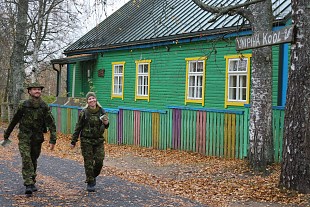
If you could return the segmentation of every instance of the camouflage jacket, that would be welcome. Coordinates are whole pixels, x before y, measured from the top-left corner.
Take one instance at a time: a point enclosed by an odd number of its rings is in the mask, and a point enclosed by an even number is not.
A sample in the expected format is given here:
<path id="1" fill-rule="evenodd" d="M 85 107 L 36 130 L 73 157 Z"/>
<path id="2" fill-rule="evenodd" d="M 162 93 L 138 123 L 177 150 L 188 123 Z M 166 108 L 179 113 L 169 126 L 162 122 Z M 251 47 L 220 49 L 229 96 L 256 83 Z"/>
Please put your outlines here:
<path id="1" fill-rule="evenodd" d="M 84 139 L 98 139 L 103 138 L 103 134 L 105 130 L 109 127 L 109 124 L 105 125 L 103 123 L 101 119 L 100 120 L 100 116 L 105 115 L 106 115 L 106 112 L 101 107 L 97 107 L 100 109 L 95 110 L 95 111 L 88 108 L 83 109 L 80 113 L 79 116 L 78 121 L 76 125 L 75 130 L 72 136 L 71 144 L 75 145 L 79 137 L 79 136 Z"/>
<path id="2" fill-rule="evenodd" d="M 47 132 L 47 126 L 50 131 L 50 139 L 49 143 L 56 144 L 56 127 L 54 119 L 49 107 L 43 100 L 39 101 L 36 107 L 32 102 L 32 98 L 21 102 L 8 127 L 4 134 L 4 138 L 7 139 L 10 135 L 17 123 L 19 123 L 19 133 L 29 134 L 30 137 L 36 134 L 42 134 Z"/>

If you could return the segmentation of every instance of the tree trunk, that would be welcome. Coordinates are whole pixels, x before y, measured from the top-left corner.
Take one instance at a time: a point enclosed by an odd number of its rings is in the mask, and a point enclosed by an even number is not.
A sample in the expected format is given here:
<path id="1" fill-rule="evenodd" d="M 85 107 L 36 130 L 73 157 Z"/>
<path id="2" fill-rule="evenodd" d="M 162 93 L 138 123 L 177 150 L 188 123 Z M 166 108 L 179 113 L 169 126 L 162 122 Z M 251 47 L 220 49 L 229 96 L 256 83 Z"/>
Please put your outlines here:
<path id="1" fill-rule="evenodd" d="M 24 91 L 24 87 L 23 84 L 25 79 L 24 56 L 25 46 L 27 38 L 27 20 L 28 4 L 28 0 L 20 0 L 17 5 L 18 10 L 17 14 L 16 33 L 13 49 L 12 55 L 10 60 L 11 66 L 11 71 L 8 97 L 9 103 L 13 103 L 13 111 L 15 111 Z"/>
<path id="2" fill-rule="evenodd" d="M 251 77 L 251 98 L 250 121 L 249 159 L 249 164 L 254 171 L 260 171 L 265 172 L 267 165 L 274 162 L 272 127 L 272 51 L 270 46 L 266 47 L 253 49 L 253 53 Z M 268 0 L 261 3 L 258 3 L 249 7 L 253 15 L 253 18 L 251 22 L 253 33 L 260 33 L 272 30 L 272 22 L 273 18 L 271 1 Z"/>
<path id="3" fill-rule="evenodd" d="M 38 6 L 36 31 L 34 34 L 34 38 L 33 36 L 34 41 L 32 58 L 30 63 L 31 73 L 30 78 L 31 76 L 31 82 L 36 82 L 38 77 L 37 77 L 39 70 L 39 51 L 42 45 L 42 37 L 44 37 L 46 36 L 45 32 L 47 31 L 43 31 L 44 26 L 44 22 L 43 22 L 45 17 L 43 16 L 49 16 L 49 12 L 48 14 L 45 10 L 47 6 L 47 5 L 44 1 L 40 0 L 38 0 Z"/>
<path id="4" fill-rule="evenodd" d="M 310 53 L 310 14 L 309 9 L 310 1 L 292 0 L 292 23 L 296 25 L 295 32 L 295 39 L 291 46 L 291 69 L 290 71 L 286 105 L 285 112 L 285 124 L 283 142 L 283 159 L 280 178 L 280 186 L 303 193 L 310 193 Z"/>

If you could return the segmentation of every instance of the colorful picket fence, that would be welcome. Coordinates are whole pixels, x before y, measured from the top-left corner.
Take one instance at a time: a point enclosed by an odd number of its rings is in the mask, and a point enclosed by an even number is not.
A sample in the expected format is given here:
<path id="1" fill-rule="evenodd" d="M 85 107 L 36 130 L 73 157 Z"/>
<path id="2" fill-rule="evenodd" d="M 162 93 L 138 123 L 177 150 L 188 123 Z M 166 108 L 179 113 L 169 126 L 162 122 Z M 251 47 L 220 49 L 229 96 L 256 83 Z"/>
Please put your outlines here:
<path id="1" fill-rule="evenodd" d="M 247 153 L 249 137 L 248 131 L 249 115 L 249 109 L 239 110 L 221 110 L 202 108 L 177 107 L 171 106 L 164 110 L 155 110 L 131 108 L 105 109 L 109 115 L 110 123 L 109 129 L 105 131 L 105 136 L 108 143 L 122 145 L 133 145 L 143 147 L 159 149 L 172 149 L 196 152 L 209 156 L 214 156 L 228 158 L 242 159 L 246 157 Z M 78 119 L 78 115 L 81 109 L 80 107 L 51 104 L 52 112 L 56 120 L 57 131 L 67 134 L 72 134 L 76 123 Z M 275 161 L 278 162 L 282 159 L 282 142 L 284 118 L 284 109 L 280 107 L 274 107 L 273 112 L 273 129 L 275 156 Z"/>
<path id="2" fill-rule="evenodd" d="M 185 150 L 196 152 L 210 156 L 224 157 L 229 158 L 238 158 L 242 159 L 247 153 L 247 122 L 244 121 L 244 111 L 204 109 L 199 108 L 195 109 L 191 108 L 170 107 L 172 110 L 172 121 L 173 125 L 172 134 L 172 145 L 174 149 Z"/>

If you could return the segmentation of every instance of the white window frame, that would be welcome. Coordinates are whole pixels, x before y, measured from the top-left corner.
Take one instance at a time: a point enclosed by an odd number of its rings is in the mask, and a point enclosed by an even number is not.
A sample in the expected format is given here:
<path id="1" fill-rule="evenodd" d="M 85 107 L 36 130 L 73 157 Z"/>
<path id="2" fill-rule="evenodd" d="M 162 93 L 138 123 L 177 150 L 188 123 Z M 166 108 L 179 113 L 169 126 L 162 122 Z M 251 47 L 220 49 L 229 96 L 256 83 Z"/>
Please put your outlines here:
<path id="1" fill-rule="evenodd" d="M 115 98 L 121 98 L 123 101 L 124 97 L 124 76 L 125 62 L 112 62 L 112 96 L 110 97 Z M 122 67 L 122 71 L 120 72 L 117 70 L 121 67 Z M 115 83 L 115 78 L 119 79 L 117 83 Z"/>
<path id="2" fill-rule="evenodd" d="M 185 105 L 188 103 L 199 103 L 203 105 L 201 106 L 204 106 L 205 94 L 205 83 L 206 63 L 206 57 L 196 57 L 192 58 L 186 58 L 186 86 L 185 101 Z M 202 71 L 197 71 L 198 67 L 198 65 L 202 65 L 201 66 Z"/>
<path id="3" fill-rule="evenodd" d="M 135 100 L 148 100 L 149 102 L 150 92 L 150 70 L 151 70 L 150 66 L 151 60 L 138 60 L 140 61 L 136 61 L 136 83 L 135 96 Z M 145 70 L 146 67 L 147 69 L 147 71 L 143 71 Z M 142 68 L 142 72 L 141 70 Z"/>
<path id="4" fill-rule="evenodd" d="M 225 108 L 230 105 L 233 106 L 244 106 L 244 104 L 248 104 L 249 102 L 250 90 L 250 68 L 251 54 L 246 54 L 248 55 L 244 55 L 240 56 L 240 55 L 225 56 L 226 60 L 226 76 L 225 99 Z M 234 81 L 232 80 L 235 79 Z"/>

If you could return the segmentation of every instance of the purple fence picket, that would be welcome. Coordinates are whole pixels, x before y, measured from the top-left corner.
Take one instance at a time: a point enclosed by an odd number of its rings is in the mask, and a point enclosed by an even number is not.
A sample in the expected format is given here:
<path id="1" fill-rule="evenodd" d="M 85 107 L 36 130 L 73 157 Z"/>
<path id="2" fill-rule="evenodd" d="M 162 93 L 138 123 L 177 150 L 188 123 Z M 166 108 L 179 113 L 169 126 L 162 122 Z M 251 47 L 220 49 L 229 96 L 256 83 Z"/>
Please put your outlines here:
<path id="1" fill-rule="evenodd" d="M 181 115 L 182 111 L 178 109 L 173 109 L 173 115 L 172 113 L 173 119 L 172 121 L 173 125 L 172 143 L 173 148 L 176 149 L 180 149 L 181 145 Z"/>

